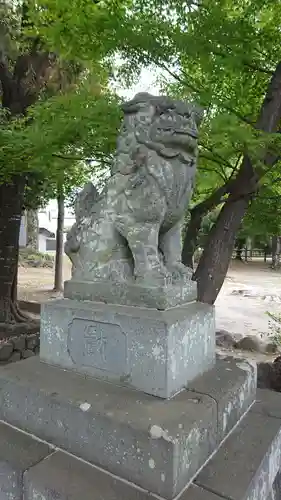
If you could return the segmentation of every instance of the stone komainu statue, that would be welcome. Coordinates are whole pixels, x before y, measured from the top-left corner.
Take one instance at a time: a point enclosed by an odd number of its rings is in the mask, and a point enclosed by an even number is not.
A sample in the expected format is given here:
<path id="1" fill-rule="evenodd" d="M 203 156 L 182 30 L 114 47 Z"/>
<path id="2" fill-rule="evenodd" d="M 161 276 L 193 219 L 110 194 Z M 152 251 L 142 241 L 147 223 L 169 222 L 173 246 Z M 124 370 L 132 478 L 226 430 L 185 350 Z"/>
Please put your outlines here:
<path id="1" fill-rule="evenodd" d="M 98 281 L 133 282 L 146 285 L 172 283 L 190 276 L 190 270 L 181 263 L 181 246 L 180 225 L 192 192 L 196 169 L 198 126 L 201 120 L 200 112 L 194 106 L 165 97 L 158 97 L 145 93 L 140 93 L 132 100 L 123 105 L 124 119 L 117 143 L 117 149 L 111 176 L 102 194 L 98 195 L 94 187 L 87 185 L 78 202 L 76 214 L 76 222 L 70 231 L 64 250 L 73 263 L 73 280 L 86 281 Z"/>

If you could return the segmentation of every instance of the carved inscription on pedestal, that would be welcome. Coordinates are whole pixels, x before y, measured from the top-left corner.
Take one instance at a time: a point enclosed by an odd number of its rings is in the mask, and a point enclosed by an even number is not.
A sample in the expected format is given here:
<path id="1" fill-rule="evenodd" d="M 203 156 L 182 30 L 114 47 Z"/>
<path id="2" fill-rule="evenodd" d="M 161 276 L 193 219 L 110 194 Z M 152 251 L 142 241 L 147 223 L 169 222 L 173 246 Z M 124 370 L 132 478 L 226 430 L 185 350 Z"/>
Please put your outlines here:
<path id="1" fill-rule="evenodd" d="M 127 340 L 126 336 L 122 331 L 119 325 L 115 324 L 106 323 L 80 318 L 74 318 L 69 326 L 68 343 L 68 347 L 69 353 L 74 363 L 78 365 L 96 368 L 121 375 L 126 375 L 128 371 L 127 348 Z"/>

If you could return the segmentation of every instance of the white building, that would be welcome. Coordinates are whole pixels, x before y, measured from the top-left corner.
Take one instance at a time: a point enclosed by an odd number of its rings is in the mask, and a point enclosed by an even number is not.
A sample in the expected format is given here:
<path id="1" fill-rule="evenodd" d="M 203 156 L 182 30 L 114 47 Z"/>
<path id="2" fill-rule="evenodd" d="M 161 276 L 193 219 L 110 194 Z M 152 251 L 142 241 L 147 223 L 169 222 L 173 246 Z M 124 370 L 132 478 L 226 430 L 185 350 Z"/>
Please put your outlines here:
<path id="1" fill-rule="evenodd" d="M 52 200 L 45 208 L 38 211 L 39 226 L 38 245 L 38 251 L 43 252 L 50 251 L 54 251 L 56 246 L 56 241 L 55 237 L 57 226 L 57 219 L 58 213 L 56 200 Z M 26 218 L 23 214 L 21 221 L 20 233 L 19 240 L 19 247 L 25 247 L 27 243 L 27 229 Z M 69 208 L 65 207 L 65 240 L 66 238 L 66 233 L 75 222 L 75 218 L 72 211 Z"/>

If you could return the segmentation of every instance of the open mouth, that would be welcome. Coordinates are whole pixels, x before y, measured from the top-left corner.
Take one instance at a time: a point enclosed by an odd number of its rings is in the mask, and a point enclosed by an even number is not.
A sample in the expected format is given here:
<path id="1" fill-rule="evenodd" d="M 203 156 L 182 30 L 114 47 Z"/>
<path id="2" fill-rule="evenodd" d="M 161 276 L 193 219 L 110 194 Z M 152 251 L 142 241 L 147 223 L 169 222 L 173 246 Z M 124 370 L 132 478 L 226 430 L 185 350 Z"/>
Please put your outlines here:
<path id="1" fill-rule="evenodd" d="M 174 130 L 173 135 L 179 136 L 186 137 L 188 136 L 193 138 L 194 139 L 198 139 L 198 136 L 195 131 L 185 131 L 187 132 L 179 131 L 175 131 Z"/>
<path id="2" fill-rule="evenodd" d="M 175 136 L 179 137 L 182 136 L 183 138 L 188 137 L 188 136 L 193 138 L 194 139 L 198 139 L 198 134 L 194 131 L 190 130 L 186 131 L 182 130 L 175 130 L 171 128 L 159 128 L 159 133 L 164 136 Z"/>

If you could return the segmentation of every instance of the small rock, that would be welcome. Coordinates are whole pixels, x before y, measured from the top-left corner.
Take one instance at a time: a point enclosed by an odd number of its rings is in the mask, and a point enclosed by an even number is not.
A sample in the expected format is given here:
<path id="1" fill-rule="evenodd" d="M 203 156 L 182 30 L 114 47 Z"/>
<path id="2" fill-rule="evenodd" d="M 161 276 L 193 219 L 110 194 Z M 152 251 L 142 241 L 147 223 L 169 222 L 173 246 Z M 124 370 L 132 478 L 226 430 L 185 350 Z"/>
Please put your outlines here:
<path id="1" fill-rule="evenodd" d="M 271 363 L 261 362 L 257 364 L 257 387 L 261 389 L 272 389 L 273 369 L 273 364 Z"/>
<path id="2" fill-rule="evenodd" d="M 0 361 L 8 361 L 14 349 L 13 345 L 11 342 L 7 342 L 0 345 Z"/>
<path id="3" fill-rule="evenodd" d="M 228 334 L 229 332 L 223 329 L 219 329 L 221 330 L 216 330 L 216 336 L 225 335 L 223 334 Z"/>
<path id="4" fill-rule="evenodd" d="M 258 388 L 275 390 L 277 392 L 281 392 L 281 356 L 278 356 L 273 363 L 269 362 L 268 363 L 262 362 L 257 364 L 257 382 Z"/>
<path id="5" fill-rule="evenodd" d="M 236 346 L 236 345 L 239 341 L 243 339 L 243 335 L 242 334 L 234 333 L 236 334 L 232 334 L 233 338 L 235 342 L 235 348 Z"/>
<path id="6" fill-rule="evenodd" d="M 16 337 L 11 340 L 15 350 L 19 351 L 23 351 L 25 349 L 26 343 L 26 337 L 25 335 L 21 335 L 23 336 Z"/>
<path id="7" fill-rule="evenodd" d="M 25 359 L 30 357 L 35 356 L 35 354 L 32 350 L 28 349 L 25 349 L 22 353 L 22 357 Z"/>
<path id="8" fill-rule="evenodd" d="M 232 348 L 236 342 L 232 335 L 226 331 L 223 333 L 216 332 L 216 345 L 220 347 L 228 348 Z"/>
<path id="9" fill-rule="evenodd" d="M 264 346 L 264 352 L 268 354 L 274 354 L 278 352 L 278 346 L 273 342 L 266 342 Z"/>
<path id="10" fill-rule="evenodd" d="M 263 352 L 263 348 L 262 343 L 259 339 L 253 336 L 247 336 L 239 340 L 236 344 L 236 348 L 238 349 L 251 351 L 256 352 Z"/>
<path id="11" fill-rule="evenodd" d="M 39 335 L 37 334 L 31 334 L 33 335 L 28 335 L 26 338 L 26 343 L 27 349 L 32 350 L 37 346 L 38 346 L 39 342 Z"/>
<path id="12" fill-rule="evenodd" d="M 11 356 L 9 360 L 11 362 L 16 362 L 21 360 L 21 353 L 18 351 L 14 351 Z"/>

